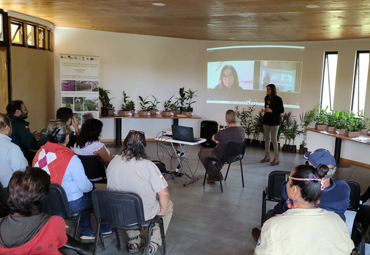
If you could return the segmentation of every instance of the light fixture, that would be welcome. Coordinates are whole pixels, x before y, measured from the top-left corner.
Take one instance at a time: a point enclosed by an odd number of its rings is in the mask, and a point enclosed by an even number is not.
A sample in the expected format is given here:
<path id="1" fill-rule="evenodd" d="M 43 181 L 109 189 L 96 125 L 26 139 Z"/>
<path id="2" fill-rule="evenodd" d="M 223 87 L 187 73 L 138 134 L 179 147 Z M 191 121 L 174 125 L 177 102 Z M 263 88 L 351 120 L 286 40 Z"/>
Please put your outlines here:
<path id="1" fill-rule="evenodd" d="M 165 4 L 163 3 L 152 3 L 153 6 L 165 6 Z"/>
<path id="2" fill-rule="evenodd" d="M 316 8 L 320 8 L 320 6 L 316 5 L 307 5 L 306 8 L 312 8 L 312 9 Z"/>

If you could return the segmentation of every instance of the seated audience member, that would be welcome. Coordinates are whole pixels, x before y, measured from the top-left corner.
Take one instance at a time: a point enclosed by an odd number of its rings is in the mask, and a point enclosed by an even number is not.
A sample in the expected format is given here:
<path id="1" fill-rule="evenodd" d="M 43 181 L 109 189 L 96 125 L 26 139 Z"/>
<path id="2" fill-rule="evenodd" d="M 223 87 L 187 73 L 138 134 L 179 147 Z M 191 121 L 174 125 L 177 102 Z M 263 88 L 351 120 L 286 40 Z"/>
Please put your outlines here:
<path id="1" fill-rule="evenodd" d="M 204 167 L 209 173 L 207 180 L 208 183 L 212 183 L 218 181 L 221 177 L 221 181 L 223 179 L 222 175 L 211 162 L 210 158 L 214 158 L 221 159 L 223 154 L 226 147 L 229 142 L 242 143 L 245 137 L 245 130 L 241 127 L 237 126 L 235 112 L 232 110 L 228 110 L 225 115 L 225 120 L 228 128 L 221 130 L 216 134 L 211 139 L 217 143 L 215 149 L 204 149 L 204 148 L 200 151 L 198 155 Z"/>
<path id="2" fill-rule="evenodd" d="M 78 120 L 73 116 L 73 112 L 70 108 L 66 107 L 62 107 L 57 110 L 56 117 L 58 119 L 65 121 L 69 126 L 73 126 L 74 132 L 72 130 L 69 136 L 69 142 L 67 145 L 68 148 L 73 148 L 74 145 L 77 139 L 76 136 L 78 137 L 80 133 Z M 47 128 L 44 129 L 40 131 L 40 138 L 38 142 L 38 147 L 40 147 L 45 144 L 46 144 L 47 140 L 46 131 L 47 133 Z"/>
<path id="3" fill-rule="evenodd" d="M 29 127 L 29 123 L 24 120 L 28 118 L 28 110 L 23 101 L 19 100 L 14 100 L 9 103 L 6 108 L 8 117 L 10 118 L 12 125 L 12 134 L 10 137 L 12 138 L 12 142 L 16 144 L 20 147 L 22 151 L 29 149 L 38 149 L 37 139 L 36 138 L 40 135 L 36 133 L 38 132 L 31 133 Z"/>
<path id="4" fill-rule="evenodd" d="M 355 226 L 356 223 L 360 223 L 360 224 L 363 229 L 365 233 L 364 233 L 366 238 L 365 239 L 366 242 L 369 243 L 369 235 L 370 227 L 369 229 L 370 223 L 370 206 L 368 205 L 363 205 L 356 214 L 353 225 L 352 230 L 351 239 L 353 240 L 355 247 L 358 247 L 361 242 L 362 237 L 361 236 L 361 235 Z"/>
<path id="5" fill-rule="evenodd" d="M 19 171 L 15 172 L 9 183 L 9 194 L 8 203 L 11 209 L 12 214 L 0 220 L 0 254 L 21 254 L 38 255 L 45 254 L 45 255 L 62 254 L 57 250 L 67 243 L 67 237 L 65 229 L 65 221 L 59 216 L 52 216 L 42 213 L 42 204 L 45 200 L 49 192 L 50 180 L 49 175 L 39 168 L 30 168 L 23 172 Z"/>
<path id="6" fill-rule="evenodd" d="M 317 168 L 307 165 L 301 165 L 293 169 L 288 177 L 289 180 L 286 186 L 289 200 L 287 200 L 288 206 L 292 208 L 284 213 L 271 218 L 264 223 L 261 234 L 255 249 L 255 255 L 263 255 L 301 254 L 299 255 L 325 254 L 346 255 L 350 254 L 354 246 L 349 234 L 347 227 L 341 218 L 336 214 L 317 207 L 320 198 L 321 192 L 325 187 L 323 178 L 329 170 L 327 166 L 321 164 Z"/>
<path id="7" fill-rule="evenodd" d="M 304 157 L 311 166 L 317 167 L 321 164 L 327 165 L 329 169 L 327 173 L 323 178 L 323 180 L 325 187 L 321 194 L 319 207 L 326 210 L 335 212 L 337 214 L 345 221 L 345 216 L 344 214 L 349 205 L 350 188 L 345 180 L 337 179 L 332 178 L 336 170 L 336 162 L 334 158 L 328 150 L 322 149 L 318 149 L 312 152 L 308 152 L 304 154 Z M 282 196 L 283 198 L 282 202 L 276 205 L 273 210 L 271 210 L 266 214 L 267 220 L 277 214 L 280 214 L 284 212 L 289 209 L 285 203 L 288 197 L 286 186 L 288 182 L 284 182 L 281 187 Z M 255 241 L 257 240 L 260 234 L 260 230 L 255 227 L 252 231 L 252 235 Z"/>
<path id="8" fill-rule="evenodd" d="M 107 186 L 108 190 L 117 191 L 130 192 L 137 193 L 142 199 L 144 207 L 145 220 L 153 219 L 157 215 L 163 216 L 164 230 L 166 232 L 173 213 L 173 206 L 172 202 L 169 198 L 169 193 L 167 188 L 168 184 L 157 167 L 152 161 L 148 160 L 145 150 L 145 136 L 143 132 L 137 131 L 130 131 L 124 141 L 121 156 L 116 156 L 110 163 L 107 170 Z M 128 245 L 129 254 L 138 252 L 142 244 L 140 236 L 140 231 L 135 230 L 127 232 L 129 238 Z M 149 254 L 153 254 L 157 251 L 158 245 L 162 245 L 159 225 L 157 223 L 153 230 L 151 241 L 145 249 L 149 248 Z"/>
<path id="9" fill-rule="evenodd" d="M 100 156 L 107 166 L 111 160 L 110 153 L 104 144 L 99 140 L 102 130 L 103 124 L 100 120 L 96 119 L 87 119 L 82 126 L 80 135 L 77 140 L 76 144 L 74 146 L 73 150 L 75 154 L 80 155 L 96 155 Z"/>
<path id="10" fill-rule="evenodd" d="M 11 142 L 11 138 L 9 137 L 12 133 L 12 129 L 11 122 L 7 115 L 0 113 L 0 145 L 1 143 L 0 150 L 0 180 L 3 187 L 6 188 L 8 185 L 9 181 L 15 171 L 21 170 L 23 171 L 27 168 L 28 163 L 23 154 L 20 148 L 15 144 Z"/>
<path id="11" fill-rule="evenodd" d="M 33 161 L 33 166 L 42 168 L 44 170 L 50 175 L 51 182 L 61 185 L 64 189 L 68 199 L 70 210 L 74 212 L 80 211 L 92 207 L 91 191 L 93 187 L 92 183 L 88 179 L 85 174 L 83 166 L 79 158 L 74 154 L 72 150 L 66 147 L 69 141 L 69 135 L 71 131 L 68 125 L 62 120 L 50 121 L 47 130 L 47 134 L 48 142 L 39 149 Z M 95 237 L 92 230 L 90 213 L 87 212 L 83 214 L 80 221 L 81 231 L 81 239 L 94 239 Z M 105 234 L 110 233 L 110 229 L 103 229 L 101 233 Z"/>

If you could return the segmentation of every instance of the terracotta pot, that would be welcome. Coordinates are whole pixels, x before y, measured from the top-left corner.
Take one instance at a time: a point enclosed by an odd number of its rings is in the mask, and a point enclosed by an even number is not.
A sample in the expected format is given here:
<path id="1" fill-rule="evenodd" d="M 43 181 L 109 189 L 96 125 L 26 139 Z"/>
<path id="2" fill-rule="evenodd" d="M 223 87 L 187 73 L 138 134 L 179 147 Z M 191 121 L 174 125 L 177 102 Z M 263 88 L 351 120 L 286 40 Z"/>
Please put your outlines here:
<path id="1" fill-rule="evenodd" d="M 121 116 L 128 116 L 130 112 L 131 114 L 131 111 L 124 111 L 120 110 L 119 112 L 118 110 L 118 115 Z"/>
<path id="2" fill-rule="evenodd" d="M 356 137 L 360 136 L 360 132 L 358 131 L 350 131 L 346 130 L 345 136 L 350 137 Z"/>
<path id="3" fill-rule="evenodd" d="M 315 127 L 316 130 L 321 131 L 322 131 L 326 130 L 327 125 L 325 124 L 316 124 Z"/>
<path id="4" fill-rule="evenodd" d="M 339 135 L 343 135 L 344 136 L 347 130 L 345 129 L 336 129 L 336 133 Z"/>
<path id="5" fill-rule="evenodd" d="M 336 129 L 335 127 L 329 126 L 327 128 L 327 132 L 331 133 L 335 133 Z"/>

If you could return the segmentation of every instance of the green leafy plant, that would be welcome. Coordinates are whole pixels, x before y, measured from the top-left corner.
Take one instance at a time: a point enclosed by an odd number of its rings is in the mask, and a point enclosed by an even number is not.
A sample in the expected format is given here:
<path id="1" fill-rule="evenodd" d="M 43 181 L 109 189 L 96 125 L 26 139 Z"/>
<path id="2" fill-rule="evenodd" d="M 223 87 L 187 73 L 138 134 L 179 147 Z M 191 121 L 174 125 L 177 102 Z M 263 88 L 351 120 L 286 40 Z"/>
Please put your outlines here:
<path id="1" fill-rule="evenodd" d="M 142 112 L 143 111 L 150 111 L 151 109 L 150 101 L 146 100 L 149 98 L 147 97 L 144 99 L 143 97 L 139 96 L 139 99 Z"/>
<path id="2" fill-rule="evenodd" d="M 72 104 L 69 102 L 68 101 L 65 105 L 65 107 L 72 109 Z"/>
<path id="3" fill-rule="evenodd" d="M 181 108 L 184 108 L 185 104 L 186 97 L 185 88 L 183 87 L 179 89 L 179 93 L 180 97 L 178 98 L 177 98 Z"/>
<path id="4" fill-rule="evenodd" d="M 335 124 L 335 128 L 338 129 L 347 129 L 347 113 L 343 111 L 342 111 L 338 113 L 338 118 L 336 123 Z"/>
<path id="5" fill-rule="evenodd" d="M 263 128 L 263 115 L 260 111 L 258 114 L 254 116 L 253 121 L 252 131 L 253 135 L 253 139 L 258 140 L 260 133 L 263 133 L 264 129 Z"/>
<path id="6" fill-rule="evenodd" d="M 193 98 L 198 96 L 194 93 L 197 91 L 193 91 L 190 89 L 187 91 L 185 91 L 186 96 L 185 103 L 186 107 L 185 107 L 184 111 L 188 111 L 188 112 L 192 111 L 192 109 L 191 105 L 195 103 L 197 101 L 193 101 Z"/>
<path id="7" fill-rule="evenodd" d="M 331 113 L 327 113 L 327 122 L 328 126 L 333 127 L 335 127 L 337 120 L 338 122 L 339 116 L 339 111 L 332 111 Z"/>
<path id="8" fill-rule="evenodd" d="M 122 111 L 134 111 L 135 109 L 135 103 L 131 100 L 128 99 L 130 98 L 125 92 L 124 90 L 123 92 L 123 100 L 121 108 Z"/>
<path id="9" fill-rule="evenodd" d="M 171 96 L 168 100 L 164 102 L 164 107 L 165 111 L 170 111 L 179 109 L 178 108 L 178 100 L 177 100 L 173 102 L 172 103 L 172 98 L 175 96 Z"/>
<path id="10" fill-rule="evenodd" d="M 151 110 L 158 110 L 158 105 L 160 102 L 153 94 L 152 96 L 153 100 L 148 102 L 150 103 L 150 106 L 146 109 Z"/>
<path id="11" fill-rule="evenodd" d="M 307 142 L 307 130 L 312 123 L 314 122 L 315 113 L 312 109 L 311 111 L 307 111 L 300 114 L 300 125 L 302 129 L 301 132 L 302 135 L 303 133 L 303 138 L 301 144 L 301 145 L 306 146 Z"/>
<path id="12" fill-rule="evenodd" d="M 316 124 L 327 124 L 327 112 L 328 106 L 324 109 L 320 109 L 320 110 L 317 115 L 316 114 L 314 121 L 315 119 Z"/>
<path id="13" fill-rule="evenodd" d="M 113 107 L 110 101 L 111 101 L 112 98 L 109 98 L 110 91 L 108 90 L 102 89 L 104 88 L 99 87 L 99 98 L 102 104 L 102 107 L 105 107 L 109 109 L 113 108 Z"/>
<path id="14" fill-rule="evenodd" d="M 294 146 L 296 137 L 302 133 L 303 132 L 299 130 L 299 126 L 296 120 L 297 119 L 293 119 L 293 122 L 291 126 L 287 131 L 286 129 L 286 134 L 288 139 L 288 143 L 289 145 L 292 140 Z"/>
<path id="15" fill-rule="evenodd" d="M 252 117 L 255 110 L 255 105 L 254 105 L 250 107 L 246 111 L 244 107 L 242 110 L 239 110 L 238 106 L 236 106 L 236 111 L 235 111 L 238 123 L 244 129 L 247 136 L 249 138 L 252 133 L 253 129 L 253 121 Z"/>
<path id="16" fill-rule="evenodd" d="M 285 144 L 288 144 L 289 133 L 289 129 L 292 127 L 293 123 L 294 116 L 292 115 L 292 111 L 290 111 L 283 114 L 282 115 L 280 126 L 281 130 L 281 134 L 282 132 L 284 134 Z"/>

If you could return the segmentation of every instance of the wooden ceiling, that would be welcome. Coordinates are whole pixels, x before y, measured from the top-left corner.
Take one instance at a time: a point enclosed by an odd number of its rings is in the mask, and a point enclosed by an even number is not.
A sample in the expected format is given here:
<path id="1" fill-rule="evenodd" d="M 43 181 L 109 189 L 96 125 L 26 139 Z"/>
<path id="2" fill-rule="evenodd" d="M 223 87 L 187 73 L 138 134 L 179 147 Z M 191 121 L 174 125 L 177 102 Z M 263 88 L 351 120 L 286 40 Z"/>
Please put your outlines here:
<path id="1" fill-rule="evenodd" d="M 117 32 L 205 40 L 254 41 L 303 41 L 366 38 L 370 38 L 370 0 L 327 0 L 323 1 L 303 0 L 166 0 L 28 0 L 0 0 L 0 8 L 15 11 L 44 19 L 53 23 L 57 26 Z M 306 8 L 307 5 L 319 5 L 320 8 L 312 9 Z M 152 3 L 165 3 L 162 7 L 152 5 Z"/>

